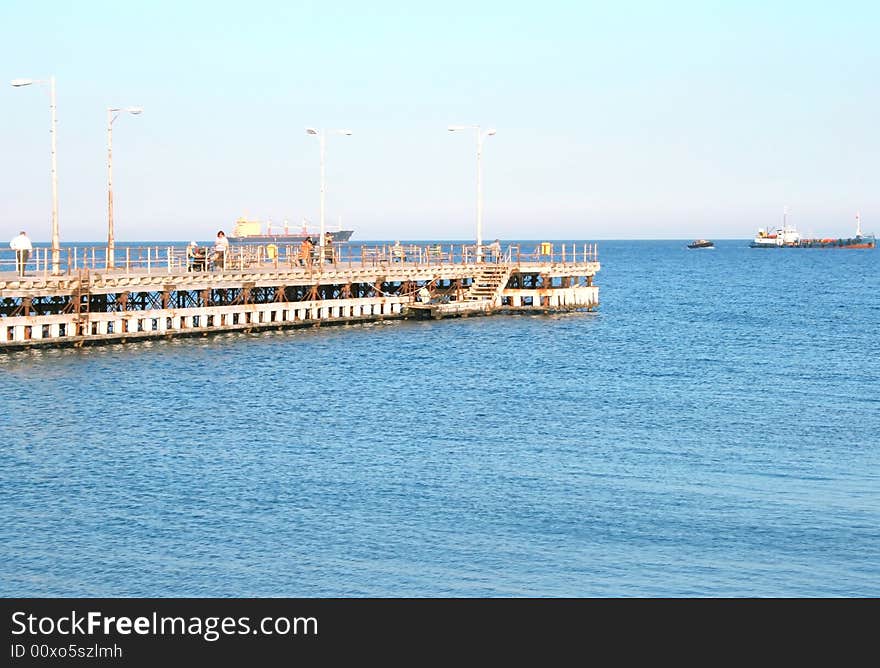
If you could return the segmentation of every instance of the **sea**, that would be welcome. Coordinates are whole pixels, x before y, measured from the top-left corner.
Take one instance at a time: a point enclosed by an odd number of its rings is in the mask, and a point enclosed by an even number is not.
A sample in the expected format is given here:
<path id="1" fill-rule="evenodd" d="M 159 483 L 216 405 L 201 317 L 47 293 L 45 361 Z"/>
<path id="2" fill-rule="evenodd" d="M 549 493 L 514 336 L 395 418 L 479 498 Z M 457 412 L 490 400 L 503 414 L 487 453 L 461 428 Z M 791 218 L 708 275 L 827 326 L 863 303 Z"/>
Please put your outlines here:
<path id="1" fill-rule="evenodd" d="M 0 454 L 0 597 L 880 597 L 880 274 L 876 250 L 749 250 L 746 240 L 718 241 L 714 250 L 687 250 L 683 241 L 599 241 L 601 306 L 593 313 L 480 317 L 442 321 L 390 322 L 0 355 Z"/>

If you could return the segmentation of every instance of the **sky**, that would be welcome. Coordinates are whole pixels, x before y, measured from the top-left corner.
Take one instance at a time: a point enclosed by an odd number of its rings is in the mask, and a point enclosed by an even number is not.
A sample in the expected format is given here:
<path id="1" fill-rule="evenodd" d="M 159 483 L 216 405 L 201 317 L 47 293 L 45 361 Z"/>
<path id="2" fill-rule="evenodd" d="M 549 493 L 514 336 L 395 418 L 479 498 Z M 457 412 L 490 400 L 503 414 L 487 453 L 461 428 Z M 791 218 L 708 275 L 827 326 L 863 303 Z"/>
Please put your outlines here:
<path id="1" fill-rule="evenodd" d="M 59 214 L 61 241 L 101 241 L 107 230 L 107 106 L 142 106 L 142 116 L 121 116 L 113 125 L 114 216 L 117 241 L 209 239 L 240 217 L 295 225 L 319 222 L 319 143 L 304 128 L 351 129 L 352 136 L 328 136 L 326 151 L 326 220 L 355 231 L 355 239 L 470 239 L 476 231 L 476 133 L 446 131 L 449 124 L 473 124 L 498 131 L 483 142 L 484 239 L 749 238 L 759 228 L 780 224 L 784 205 L 801 232 L 833 237 L 854 232 L 857 209 L 866 232 L 880 232 L 880 88 L 880 2 L 666 1 L 546 2 L 493 1 L 251 2 L 71 2 L 0 0 L 0 233 L 11 239 L 22 228 L 36 241 L 49 240 L 51 216 L 48 87 L 12 88 L 10 79 L 56 77 Z"/>

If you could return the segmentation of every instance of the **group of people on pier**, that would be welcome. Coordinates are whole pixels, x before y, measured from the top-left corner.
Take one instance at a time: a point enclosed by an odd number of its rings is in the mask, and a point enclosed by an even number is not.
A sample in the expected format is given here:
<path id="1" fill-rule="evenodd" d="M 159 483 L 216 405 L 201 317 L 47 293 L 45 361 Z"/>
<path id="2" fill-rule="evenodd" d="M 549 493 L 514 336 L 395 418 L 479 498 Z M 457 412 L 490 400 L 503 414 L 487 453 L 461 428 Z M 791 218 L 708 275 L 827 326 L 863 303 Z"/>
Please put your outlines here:
<path id="1" fill-rule="evenodd" d="M 311 267 L 316 260 L 320 263 L 320 249 L 316 250 L 316 247 L 310 236 L 307 236 L 300 245 L 298 260 L 299 266 Z M 326 232 L 324 238 L 323 252 L 324 254 L 324 262 L 331 263 L 335 262 L 335 257 L 333 243 L 333 237 L 330 232 Z"/>
<path id="2" fill-rule="evenodd" d="M 216 269 L 225 267 L 227 259 L 231 253 L 229 240 L 221 229 L 217 235 L 213 248 L 202 247 L 195 241 L 191 241 L 186 250 L 188 271 L 206 271 L 209 267 Z M 298 256 L 299 266 L 312 267 L 315 262 L 320 262 L 320 247 L 316 246 L 309 235 L 300 244 Z M 336 262 L 332 233 L 328 232 L 325 235 L 323 248 L 324 262 L 331 263 Z M 278 247 L 271 245 L 268 249 L 270 257 L 274 257 Z"/>
<path id="3" fill-rule="evenodd" d="M 201 247 L 193 240 L 187 248 L 188 271 L 203 271 L 208 269 L 209 263 L 214 269 L 226 267 L 226 257 L 230 252 L 230 244 L 222 229 L 217 235 L 216 241 L 210 254 L 208 248 Z M 307 236 L 300 244 L 297 257 L 298 266 L 310 268 L 322 262 L 321 253 L 322 247 L 316 245 L 311 236 Z M 479 257 L 480 261 L 491 261 L 500 262 L 502 258 L 502 250 L 499 238 L 492 243 L 479 248 L 483 250 Z M 323 248 L 323 262 L 332 264 L 336 261 L 333 237 L 330 232 L 325 232 Z M 390 248 L 391 262 L 407 262 L 408 256 L 406 250 L 398 239 Z M 442 247 L 438 244 L 434 246 L 428 246 L 424 248 L 425 258 L 429 261 L 434 258 L 438 259 L 442 258 Z M 271 244 L 267 249 L 267 256 L 274 258 L 278 248 Z"/>
<path id="4" fill-rule="evenodd" d="M 201 247 L 195 240 L 186 247 L 187 271 L 207 271 L 210 267 L 214 269 L 225 268 L 231 251 L 230 242 L 222 229 L 217 234 L 213 247 Z M 336 259 L 332 233 L 326 232 L 323 246 L 316 246 L 311 237 L 306 237 L 300 244 L 298 256 L 298 266 L 311 268 L 315 263 L 334 263 Z M 32 243 L 24 230 L 19 235 L 13 238 L 8 246 L 15 251 L 15 268 L 18 275 L 23 277 L 33 248 Z M 480 260 L 501 261 L 502 251 L 500 243 L 497 238 L 493 243 L 483 247 L 485 255 L 481 256 Z M 398 239 L 391 248 L 391 257 L 393 262 L 407 262 L 407 253 Z M 438 244 L 435 249 L 429 246 L 425 250 L 426 258 L 431 259 L 433 252 L 437 252 L 438 258 L 442 255 L 442 250 Z M 273 245 L 267 249 L 268 257 L 275 257 L 278 249 Z M 323 258 L 320 256 L 323 249 Z"/>
<path id="5" fill-rule="evenodd" d="M 187 271 L 206 271 L 210 268 L 221 269 L 226 266 L 226 261 L 230 254 L 229 240 L 224 231 L 220 230 L 212 248 L 200 246 L 197 241 L 191 241 L 186 248 Z M 309 235 L 300 243 L 298 260 L 301 267 L 310 267 L 317 262 L 320 262 L 320 249 Z M 327 232 L 324 236 L 324 262 L 332 263 L 337 260 L 333 246 L 333 234 Z M 277 251 L 277 247 L 273 247 L 271 258 Z"/>
<path id="6" fill-rule="evenodd" d="M 220 230 L 217 235 L 212 251 L 209 258 L 209 252 L 207 247 L 200 247 L 196 241 L 192 241 L 187 247 L 186 253 L 187 257 L 188 271 L 204 271 L 208 269 L 209 260 L 215 269 L 225 267 L 227 256 L 230 250 L 230 245 L 224 231 Z"/>

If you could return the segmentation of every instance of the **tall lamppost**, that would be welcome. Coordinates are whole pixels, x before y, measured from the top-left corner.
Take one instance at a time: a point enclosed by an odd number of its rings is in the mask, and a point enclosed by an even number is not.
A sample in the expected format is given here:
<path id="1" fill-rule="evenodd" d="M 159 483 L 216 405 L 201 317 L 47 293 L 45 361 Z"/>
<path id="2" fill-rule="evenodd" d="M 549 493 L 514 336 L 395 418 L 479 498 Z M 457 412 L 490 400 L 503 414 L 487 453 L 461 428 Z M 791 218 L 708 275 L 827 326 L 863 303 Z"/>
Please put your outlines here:
<path id="1" fill-rule="evenodd" d="M 320 140 L 320 242 L 320 256 L 322 264 L 324 260 L 325 232 L 325 150 L 326 136 L 329 134 L 335 134 L 349 136 L 353 134 L 351 130 L 344 129 L 328 130 L 320 130 L 313 128 L 307 128 L 306 133 L 310 135 L 318 136 Z"/>
<path id="2" fill-rule="evenodd" d="M 52 275 L 60 274 L 60 246 L 58 222 L 56 143 L 56 105 L 55 80 L 54 76 L 50 76 L 48 80 L 22 79 L 15 79 L 10 82 L 13 87 L 24 87 L 33 84 L 48 84 L 50 93 L 50 101 L 51 123 L 50 127 L 51 149 L 51 173 L 52 195 L 52 218 L 51 239 L 52 261 Z"/>
<path id="3" fill-rule="evenodd" d="M 477 260 L 482 256 L 482 211 L 483 207 L 482 200 L 482 169 L 481 164 L 483 137 L 495 135 L 496 129 L 488 129 L 484 133 L 479 125 L 464 125 L 462 126 L 448 126 L 450 132 L 465 130 L 475 130 L 477 139 L 477 202 L 476 225 L 476 232 Z"/>
<path id="4" fill-rule="evenodd" d="M 143 110 L 138 107 L 129 107 L 125 108 L 107 108 L 108 155 L 108 238 L 105 264 L 106 268 L 113 268 L 115 265 L 115 244 L 113 210 L 112 171 L 112 135 L 113 123 L 121 113 L 129 113 L 133 115 L 137 115 L 141 114 Z"/>

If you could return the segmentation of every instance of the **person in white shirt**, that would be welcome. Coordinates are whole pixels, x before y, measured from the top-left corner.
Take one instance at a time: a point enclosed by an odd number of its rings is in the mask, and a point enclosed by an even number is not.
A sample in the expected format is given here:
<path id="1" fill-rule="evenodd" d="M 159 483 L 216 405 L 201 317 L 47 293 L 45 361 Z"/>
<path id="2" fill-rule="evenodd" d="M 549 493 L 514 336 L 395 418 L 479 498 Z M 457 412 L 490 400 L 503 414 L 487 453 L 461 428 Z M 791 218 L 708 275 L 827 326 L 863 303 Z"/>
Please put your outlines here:
<path id="1" fill-rule="evenodd" d="M 496 262 L 500 262 L 502 253 L 500 241 L 499 239 L 495 239 L 495 241 L 491 244 L 488 247 L 490 253 L 493 257 Z"/>
<path id="2" fill-rule="evenodd" d="M 30 253 L 33 249 L 32 244 L 26 233 L 22 230 L 19 235 L 10 242 L 10 246 L 16 253 L 16 270 L 19 276 L 24 276 Z"/>
<path id="3" fill-rule="evenodd" d="M 229 249 L 229 242 L 222 230 L 218 232 L 214 247 L 214 263 L 215 267 L 225 267 L 225 259 Z"/>

